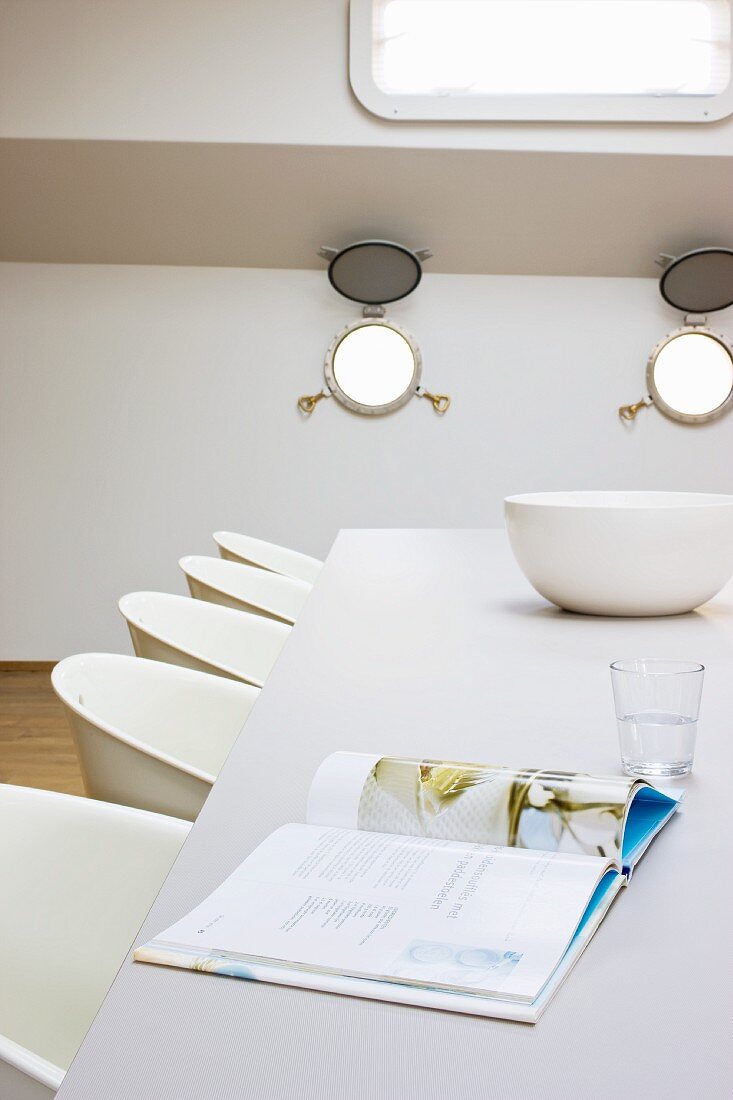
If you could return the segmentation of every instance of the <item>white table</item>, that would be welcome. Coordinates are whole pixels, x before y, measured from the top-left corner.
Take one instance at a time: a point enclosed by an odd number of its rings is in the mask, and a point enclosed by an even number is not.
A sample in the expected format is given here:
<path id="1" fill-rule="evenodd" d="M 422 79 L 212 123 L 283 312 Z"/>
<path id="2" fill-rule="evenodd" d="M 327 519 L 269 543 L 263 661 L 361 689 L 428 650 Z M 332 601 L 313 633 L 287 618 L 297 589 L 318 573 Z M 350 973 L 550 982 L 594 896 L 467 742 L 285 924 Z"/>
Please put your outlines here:
<path id="1" fill-rule="evenodd" d="M 702 660 L 708 667 L 699 747 L 685 811 L 664 830 L 543 1018 L 533 1027 L 125 962 L 59 1093 L 60 1100 L 273 1100 L 329 1098 L 450 1100 L 457 1097 L 545 1098 L 722 1097 L 731 1089 L 731 865 L 733 753 L 733 587 L 699 613 L 664 620 L 603 620 L 563 614 L 537 597 L 516 568 L 501 531 L 346 531 L 340 535 L 311 597 L 138 939 L 150 938 L 205 897 L 272 829 L 289 820 L 303 820 L 307 788 L 317 764 L 330 751 L 344 749 L 616 773 L 618 756 L 607 665 L 612 659 L 636 655 L 678 656 Z"/>

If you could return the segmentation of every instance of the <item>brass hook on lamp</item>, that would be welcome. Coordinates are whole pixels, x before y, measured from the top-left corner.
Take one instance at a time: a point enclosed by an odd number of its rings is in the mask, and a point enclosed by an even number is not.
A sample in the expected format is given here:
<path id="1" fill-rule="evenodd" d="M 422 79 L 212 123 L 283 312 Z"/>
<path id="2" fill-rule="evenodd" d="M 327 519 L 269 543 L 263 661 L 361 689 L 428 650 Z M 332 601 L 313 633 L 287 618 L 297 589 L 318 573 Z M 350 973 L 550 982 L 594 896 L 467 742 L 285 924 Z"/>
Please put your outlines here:
<path id="1" fill-rule="evenodd" d="M 638 402 L 630 405 L 622 406 L 618 410 L 618 414 L 623 420 L 630 421 L 634 420 L 639 410 L 643 407 L 649 407 L 653 403 L 643 398 Z"/>
<path id="2" fill-rule="evenodd" d="M 325 392 L 321 392 L 315 395 L 304 395 L 299 398 L 297 403 L 300 410 L 306 415 L 310 415 L 318 402 L 328 396 Z"/>
<path id="3" fill-rule="evenodd" d="M 440 394 L 435 394 L 423 389 L 419 389 L 419 395 L 428 399 L 432 402 L 435 412 L 442 416 L 447 411 L 451 403 L 451 399 L 448 395 Z"/>

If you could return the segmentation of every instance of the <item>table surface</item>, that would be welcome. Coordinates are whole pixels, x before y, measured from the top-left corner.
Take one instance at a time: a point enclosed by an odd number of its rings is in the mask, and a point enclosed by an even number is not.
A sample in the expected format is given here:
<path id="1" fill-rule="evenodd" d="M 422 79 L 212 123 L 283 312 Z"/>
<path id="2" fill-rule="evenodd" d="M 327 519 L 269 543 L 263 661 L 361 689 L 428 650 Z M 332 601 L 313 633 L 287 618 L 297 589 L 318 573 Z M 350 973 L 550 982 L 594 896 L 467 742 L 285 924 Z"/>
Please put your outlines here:
<path id="1" fill-rule="evenodd" d="M 520 574 L 501 531 L 342 531 L 270 678 L 136 941 L 149 939 L 206 897 L 269 832 L 287 821 L 303 821 L 310 778 L 325 755 L 338 749 L 482 761 L 613 774 L 620 770 L 607 664 L 613 659 L 641 654 L 700 659 L 707 667 L 695 773 L 686 783 L 686 809 L 661 833 L 557 997 L 536 1026 L 428 1010 L 125 962 L 60 1089 L 59 1100 L 155 1100 L 327 1098 L 444 1100 L 467 1095 L 560 1098 L 729 1096 L 733 1077 L 729 1028 L 732 1014 L 729 941 L 732 924 L 730 808 L 733 623 L 733 586 L 699 612 L 667 619 L 603 619 L 564 614 L 539 598 Z"/>

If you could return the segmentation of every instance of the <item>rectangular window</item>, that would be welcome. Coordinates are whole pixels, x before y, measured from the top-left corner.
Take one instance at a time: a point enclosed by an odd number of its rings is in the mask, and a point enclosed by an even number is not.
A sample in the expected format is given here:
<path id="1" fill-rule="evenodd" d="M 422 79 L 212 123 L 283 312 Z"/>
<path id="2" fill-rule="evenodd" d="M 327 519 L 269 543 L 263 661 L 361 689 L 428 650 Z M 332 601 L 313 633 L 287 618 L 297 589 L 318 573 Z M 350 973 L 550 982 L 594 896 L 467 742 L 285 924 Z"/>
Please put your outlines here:
<path id="1" fill-rule="evenodd" d="M 708 121 L 731 113 L 731 0 L 352 0 L 351 77 L 355 92 L 367 108 L 384 117 L 423 119 L 548 119 Z"/>

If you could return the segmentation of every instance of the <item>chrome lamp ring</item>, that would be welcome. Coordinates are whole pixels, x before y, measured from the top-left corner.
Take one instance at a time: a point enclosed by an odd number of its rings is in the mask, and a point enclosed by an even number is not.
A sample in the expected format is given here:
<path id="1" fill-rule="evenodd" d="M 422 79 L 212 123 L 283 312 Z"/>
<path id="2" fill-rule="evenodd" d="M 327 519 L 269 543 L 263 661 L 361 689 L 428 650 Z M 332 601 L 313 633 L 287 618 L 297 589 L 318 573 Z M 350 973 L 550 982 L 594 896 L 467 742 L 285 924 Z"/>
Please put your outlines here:
<path id="1" fill-rule="evenodd" d="M 394 411 L 405 405 L 419 390 L 422 373 L 422 356 L 414 338 L 400 326 L 392 321 L 381 318 L 367 318 L 351 323 L 337 333 L 327 349 L 324 362 L 324 372 L 327 388 L 334 397 L 349 410 L 357 413 L 369 415 L 380 415 Z M 335 376 L 334 365 L 335 356 L 341 343 L 354 331 L 375 326 L 389 329 L 397 333 L 406 341 L 412 352 L 414 364 L 413 374 L 410 382 L 403 392 L 395 399 L 385 404 L 373 406 L 358 402 L 341 389 Z"/>
<path id="2" fill-rule="evenodd" d="M 657 387 L 654 375 L 654 370 L 658 356 L 667 345 L 679 337 L 688 334 L 702 335 L 715 341 L 724 349 L 733 363 L 733 346 L 720 334 L 700 325 L 685 325 L 669 333 L 655 345 L 648 358 L 646 370 L 646 382 L 648 392 L 655 406 L 668 417 L 682 423 L 695 424 L 706 423 L 716 419 L 725 413 L 733 404 L 733 387 L 722 404 L 709 411 L 695 414 L 682 412 L 667 403 L 661 395 Z"/>

